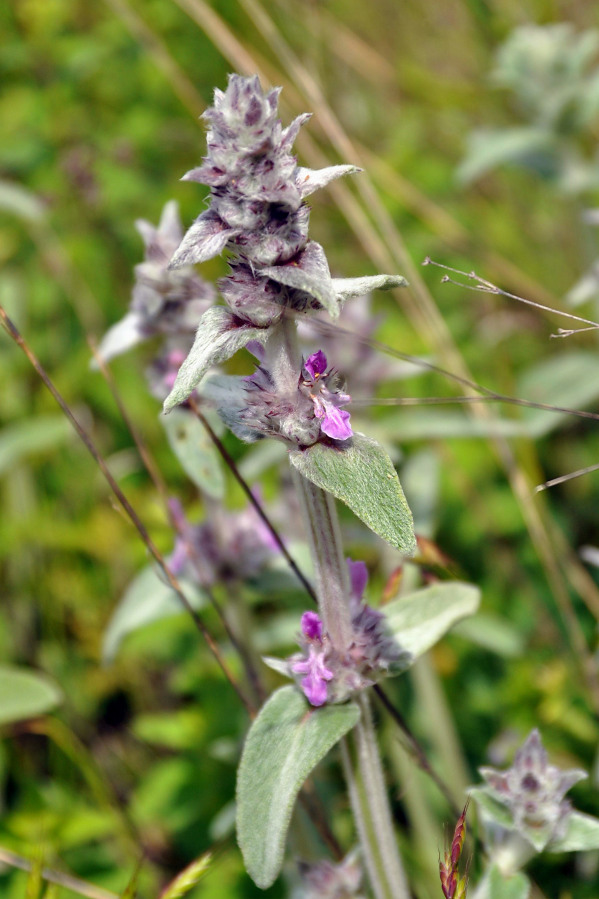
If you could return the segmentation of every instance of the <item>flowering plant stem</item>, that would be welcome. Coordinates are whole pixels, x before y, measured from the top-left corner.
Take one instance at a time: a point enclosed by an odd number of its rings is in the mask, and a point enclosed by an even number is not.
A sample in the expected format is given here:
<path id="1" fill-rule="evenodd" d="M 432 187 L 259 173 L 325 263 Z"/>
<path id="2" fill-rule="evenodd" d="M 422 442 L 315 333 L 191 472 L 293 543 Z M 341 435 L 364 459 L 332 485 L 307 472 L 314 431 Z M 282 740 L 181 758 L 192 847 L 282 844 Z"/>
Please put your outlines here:
<path id="1" fill-rule="evenodd" d="M 396 842 L 368 695 L 363 691 L 356 698 L 362 713 L 361 718 L 353 732 L 352 737 L 342 741 L 343 764 L 353 812 L 361 843 L 365 862 L 376 899 L 408 899 L 409 893 Z M 352 641 L 352 628 L 349 605 L 350 585 L 347 565 L 343 553 L 335 501 L 331 496 L 294 471 L 294 477 L 306 525 L 315 571 L 317 593 L 321 618 L 334 648 L 344 655 Z M 354 743 L 354 762 L 349 743 Z"/>
<path id="2" fill-rule="evenodd" d="M 364 692 L 356 698 L 363 715 L 351 735 L 341 742 L 342 760 L 354 817 L 360 838 L 363 856 L 373 891 L 377 899 L 409 899 L 410 895 L 396 842 L 384 779 L 382 765 L 377 743 L 368 695 Z"/>
<path id="3" fill-rule="evenodd" d="M 328 634 L 333 648 L 344 655 L 352 641 L 352 629 L 349 605 L 350 586 L 348 568 L 343 554 L 339 523 L 334 499 L 325 491 L 313 484 L 292 468 L 293 477 L 299 497 L 304 520 L 307 527 L 308 540 L 314 567 L 319 610 L 325 630 Z"/>

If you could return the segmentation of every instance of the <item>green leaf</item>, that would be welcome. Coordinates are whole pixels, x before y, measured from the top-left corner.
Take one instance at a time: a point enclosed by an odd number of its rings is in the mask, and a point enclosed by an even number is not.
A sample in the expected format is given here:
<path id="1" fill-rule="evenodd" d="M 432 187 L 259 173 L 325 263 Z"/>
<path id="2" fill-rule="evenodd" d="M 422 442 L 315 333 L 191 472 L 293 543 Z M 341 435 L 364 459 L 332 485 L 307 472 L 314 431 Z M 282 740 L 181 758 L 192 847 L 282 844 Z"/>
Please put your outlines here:
<path id="1" fill-rule="evenodd" d="M 595 353 L 578 350 L 559 354 L 553 353 L 551 357 L 530 367 L 517 382 L 518 396 L 530 400 L 564 408 L 580 409 L 595 401 L 599 396 L 599 359 Z M 566 417 L 573 422 L 577 420 L 563 413 L 531 409 L 527 411 L 524 421 L 531 437 L 536 438 L 543 436 L 561 425 Z"/>
<path id="2" fill-rule="evenodd" d="M 212 861 L 212 857 L 211 853 L 207 852 L 195 860 L 176 876 L 163 890 L 160 894 L 159 899 L 180 899 L 188 893 L 200 880 L 206 872 Z"/>
<path id="3" fill-rule="evenodd" d="M 411 512 L 407 504 L 395 469 L 387 454 L 377 442 L 358 433 L 344 446 L 334 446 L 318 443 L 306 449 L 291 450 L 290 462 L 304 477 L 342 501 L 377 534 L 406 555 L 412 555 L 416 548 L 416 543 Z"/>
<path id="4" fill-rule="evenodd" d="M 20 185 L 7 181 L 2 180 L 0 183 L 0 210 L 12 213 L 24 220 L 36 224 L 42 221 L 46 215 L 46 211 L 42 202 L 37 196 Z"/>
<path id="5" fill-rule="evenodd" d="M 512 814 L 507 807 L 494 798 L 490 791 L 490 787 L 481 786 L 479 787 L 471 787 L 468 791 L 469 794 L 476 802 L 483 820 L 491 822 L 507 830 L 514 830 L 514 823 Z"/>
<path id="6" fill-rule="evenodd" d="M 62 415 L 42 415 L 34 418 L 22 420 L 6 426 L 0 433 L 0 475 L 8 471 L 23 458 L 31 454 L 50 451 L 70 438 L 74 433 L 67 419 Z"/>
<path id="7" fill-rule="evenodd" d="M 469 137 L 469 144 L 466 156 L 458 168 L 456 173 L 459 181 L 465 184 L 477 179 L 499 165 L 507 163 L 517 163 L 539 168 L 541 161 L 549 160 L 555 151 L 555 137 L 545 129 L 527 126 L 499 130 L 487 129 L 474 131 Z"/>
<path id="8" fill-rule="evenodd" d="M 523 654 L 526 644 L 526 639 L 516 626 L 497 615 L 485 613 L 478 613 L 472 617 L 459 622 L 454 629 L 455 634 L 471 641 L 488 650 L 506 658 L 514 658 Z"/>
<path id="9" fill-rule="evenodd" d="M 426 440 L 460 438 L 482 438 L 502 436 L 527 436 L 529 429 L 527 424 L 520 420 L 512 420 L 496 417 L 482 420 L 466 416 L 462 412 L 438 409 L 404 409 L 393 416 L 388 416 L 384 421 L 385 433 L 388 439 L 396 439 L 402 442 L 417 440 Z M 552 413 L 541 413 L 546 416 Z"/>
<path id="10" fill-rule="evenodd" d="M 275 881 L 282 864 L 286 835 L 297 794 L 309 774 L 328 752 L 357 722 L 360 715 L 358 707 L 353 703 L 312 708 L 295 687 L 286 686 L 275 692 L 262 709 L 252 725 L 245 744 L 238 773 L 237 790 L 237 836 L 248 873 L 259 887 L 265 889 Z"/>
<path id="11" fill-rule="evenodd" d="M 172 408 L 187 399 L 211 366 L 227 360 L 251 341 L 257 341 L 264 344 L 268 338 L 269 329 L 253 327 L 249 324 L 241 324 L 229 309 L 223 306 L 216 306 L 210 308 L 202 315 L 191 350 L 179 370 L 172 391 L 164 402 L 163 409 L 165 413 L 169 412 Z"/>
<path id="12" fill-rule="evenodd" d="M 476 890 L 476 899 L 528 899 L 530 892 L 530 881 L 521 871 L 513 874 L 505 874 L 494 864 L 487 872 Z"/>
<path id="13" fill-rule="evenodd" d="M 421 655 L 433 646 L 457 621 L 477 611 L 480 600 L 480 590 L 474 585 L 458 582 L 444 582 L 417 591 L 394 600 L 382 608 L 385 614 L 389 628 L 402 648 L 412 653 L 415 658 Z"/>
<path id="14" fill-rule="evenodd" d="M 205 428 L 192 412 L 182 409 L 174 409 L 169 416 L 160 416 L 170 445 L 185 472 L 197 487 L 214 499 L 223 499 L 225 486 L 224 477 L 220 463 L 220 457 Z"/>
<path id="15" fill-rule="evenodd" d="M 3 666 L 0 669 L 0 725 L 8 724 L 33 718 L 46 713 L 61 703 L 63 698 L 60 690 L 51 680 L 36 672 L 22 668 Z"/>
<path id="16" fill-rule="evenodd" d="M 599 848 L 599 819 L 589 815 L 574 811 L 569 815 L 566 830 L 563 836 L 556 840 L 551 840 L 545 851 L 553 852 L 582 851 Z"/>
<path id="17" fill-rule="evenodd" d="M 141 571 L 130 584 L 116 608 L 105 632 L 103 643 L 103 658 L 105 663 L 111 663 L 123 639 L 135 630 L 158 620 L 180 614 L 185 611 L 173 589 L 162 581 L 154 567 L 150 566 Z M 201 590 L 192 583 L 179 579 L 179 583 L 193 608 L 198 609 L 205 603 L 205 597 Z"/>

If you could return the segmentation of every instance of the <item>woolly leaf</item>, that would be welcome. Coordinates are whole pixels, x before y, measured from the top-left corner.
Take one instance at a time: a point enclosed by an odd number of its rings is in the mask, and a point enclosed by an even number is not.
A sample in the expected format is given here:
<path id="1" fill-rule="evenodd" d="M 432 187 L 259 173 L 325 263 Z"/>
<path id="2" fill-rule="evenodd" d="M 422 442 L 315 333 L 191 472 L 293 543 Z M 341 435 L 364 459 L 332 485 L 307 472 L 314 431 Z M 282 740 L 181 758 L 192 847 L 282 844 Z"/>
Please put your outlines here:
<path id="1" fill-rule="evenodd" d="M 565 832 L 560 838 L 550 841 L 546 848 L 549 852 L 583 851 L 599 848 L 599 818 L 573 811 L 568 816 Z"/>
<path id="2" fill-rule="evenodd" d="M 350 174 L 359 173 L 363 171 L 362 169 L 353 165 L 334 165 L 317 170 L 313 170 L 308 168 L 298 167 L 296 174 L 296 181 L 300 194 L 304 198 L 324 187 L 337 178 Z"/>
<path id="3" fill-rule="evenodd" d="M 171 447 L 185 472 L 198 488 L 215 499 L 223 499 L 225 484 L 219 455 L 202 423 L 190 412 L 183 409 L 174 409 L 169 416 L 160 416 Z"/>
<path id="4" fill-rule="evenodd" d="M 260 273 L 283 285 L 306 293 L 313 297 L 325 308 L 332 318 L 337 318 L 339 314 L 339 306 L 324 251 L 320 244 L 310 241 L 301 255 L 299 262 L 295 262 L 285 265 L 268 267 L 261 269 Z"/>
<path id="5" fill-rule="evenodd" d="M 477 888 L 476 893 L 477 899 L 528 899 L 530 892 L 530 881 L 521 871 L 513 874 L 504 874 L 497 865 L 492 865 Z"/>
<path id="6" fill-rule="evenodd" d="M 213 212 L 209 210 L 200 215 L 187 231 L 169 264 L 169 269 L 176 269 L 184 266 L 206 261 L 220 254 L 230 239 L 239 232 L 230 228 Z"/>
<path id="7" fill-rule="evenodd" d="M 342 305 L 347 299 L 358 296 L 362 296 L 377 289 L 384 290 L 408 286 L 408 281 L 402 276 L 381 274 L 381 275 L 350 278 L 333 278 L 333 288 Z"/>
<path id="8" fill-rule="evenodd" d="M 257 328 L 239 319 L 228 309 L 222 306 L 216 306 L 206 310 L 200 321 L 192 348 L 179 370 L 172 391 L 164 402 L 163 409 L 165 413 L 169 412 L 173 407 L 187 399 L 211 366 L 228 359 L 251 341 L 266 342 L 269 333 L 268 329 Z"/>
<path id="9" fill-rule="evenodd" d="M 338 446 L 318 443 L 305 449 L 291 450 L 290 462 L 304 477 L 342 501 L 376 533 L 405 555 L 413 554 L 416 547 L 412 516 L 406 501 L 395 469 L 387 454 L 377 442 L 357 432 L 351 439 Z"/>
<path id="10" fill-rule="evenodd" d="M 408 651 L 416 658 L 432 647 L 457 621 L 476 612 L 480 601 L 480 590 L 473 585 L 459 582 L 443 582 L 414 592 L 392 601 L 383 608 L 390 630 L 402 648 Z"/>
<path id="11" fill-rule="evenodd" d="M 0 671 L 0 725 L 10 724 L 39 716 L 53 709 L 62 702 L 62 694 L 59 688 L 50 680 L 43 675 L 29 669 L 5 666 L 1 666 Z"/>
<path id="12" fill-rule="evenodd" d="M 513 830 L 515 825 L 512 814 L 508 807 L 497 800 L 492 793 L 489 787 L 483 786 L 478 787 L 472 787 L 468 790 L 469 794 L 476 802 L 483 821 L 508 830 Z"/>
<path id="13" fill-rule="evenodd" d="M 358 721 L 360 714 L 358 707 L 352 703 L 312 708 L 295 687 L 287 686 L 275 691 L 253 723 L 246 740 L 238 773 L 237 790 L 237 836 L 248 873 L 259 887 L 265 889 L 274 882 L 281 868 L 287 831 L 296 797 L 306 778 L 327 753 Z"/>
<path id="14" fill-rule="evenodd" d="M 101 341 L 97 351 L 99 355 L 105 362 L 131 349 L 143 340 L 143 318 L 141 314 L 133 311 L 128 313 L 110 328 Z M 95 358 L 90 361 L 90 367 L 94 370 L 100 368 Z"/>

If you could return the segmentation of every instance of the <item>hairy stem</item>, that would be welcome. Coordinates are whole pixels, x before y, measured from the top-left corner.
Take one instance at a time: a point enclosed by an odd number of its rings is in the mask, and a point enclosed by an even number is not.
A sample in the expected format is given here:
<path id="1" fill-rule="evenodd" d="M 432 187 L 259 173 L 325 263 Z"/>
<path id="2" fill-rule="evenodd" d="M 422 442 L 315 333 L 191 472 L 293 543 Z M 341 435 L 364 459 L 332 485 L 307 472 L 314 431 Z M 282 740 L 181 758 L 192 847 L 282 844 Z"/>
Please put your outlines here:
<path id="1" fill-rule="evenodd" d="M 372 889 L 377 899 L 408 899 L 409 893 L 397 847 L 368 695 L 364 691 L 356 698 L 363 714 L 350 739 L 342 741 L 342 758 L 352 808 Z M 343 553 L 338 519 L 334 499 L 294 470 L 293 474 L 306 523 L 315 571 L 316 587 L 321 618 L 334 648 L 344 656 L 352 642 L 352 626 L 349 605 L 350 586 L 348 568 Z M 354 743 L 354 762 L 348 745 Z"/>
<path id="2" fill-rule="evenodd" d="M 343 554 L 339 524 L 334 499 L 327 493 L 313 484 L 292 468 L 293 477 L 299 497 L 307 532 L 314 567 L 319 610 L 325 630 L 329 636 L 333 647 L 344 655 L 352 640 L 352 628 L 349 607 L 350 584 L 347 564 Z"/>
<path id="3" fill-rule="evenodd" d="M 373 723 L 368 695 L 363 692 L 357 699 L 362 715 L 351 736 L 342 740 L 342 757 L 345 776 L 348 784 L 351 805 L 359 835 L 364 859 L 373 891 L 377 899 L 409 899 L 410 895 L 397 846 L 380 757 Z"/>

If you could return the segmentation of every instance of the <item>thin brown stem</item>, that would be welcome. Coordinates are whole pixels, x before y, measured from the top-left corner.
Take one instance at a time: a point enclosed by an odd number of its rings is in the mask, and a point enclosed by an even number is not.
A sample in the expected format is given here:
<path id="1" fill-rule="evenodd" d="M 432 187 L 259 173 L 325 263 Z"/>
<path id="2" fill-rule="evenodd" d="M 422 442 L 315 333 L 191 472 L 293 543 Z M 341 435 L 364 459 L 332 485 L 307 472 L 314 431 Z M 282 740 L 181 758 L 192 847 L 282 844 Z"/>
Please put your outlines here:
<path id="1" fill-rule="evenodd" d="M 262 521 L 267 527 L 289 566 L 313 601 L 318 602 L 314 589 L 289 552 L 276 528 L 238 469 L 237 465 L 220 439 L 214 431 L 195 400 L 191 397 L 189 402 L 194 413 L 202 423 L 219 453 Z"/>
<path id="2" fill-rule="evenodd" d="M 39 361 L 1 305 L 0 316 L 4 329 L 25 355 L 74 428 L 86 448 L 97 464 L 121 506 L 159 567 L 181 604 L 191 616 L 196 627 L 203 637 L 223 673 L 241 700 L 249 715 L 253 714 L 253 708 L 237 682 L 221 654 L 217 644 L 210 631 L 199 614 L 192 606 L 183 591 L 177 579 L 167 565 L 162 555 L 154 543 L 146 528 L 113 477 L 104 459 L 87 433 L 81 425 Z"/>

